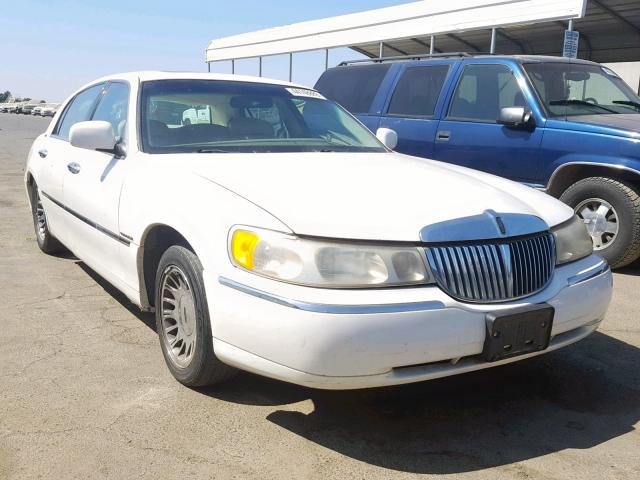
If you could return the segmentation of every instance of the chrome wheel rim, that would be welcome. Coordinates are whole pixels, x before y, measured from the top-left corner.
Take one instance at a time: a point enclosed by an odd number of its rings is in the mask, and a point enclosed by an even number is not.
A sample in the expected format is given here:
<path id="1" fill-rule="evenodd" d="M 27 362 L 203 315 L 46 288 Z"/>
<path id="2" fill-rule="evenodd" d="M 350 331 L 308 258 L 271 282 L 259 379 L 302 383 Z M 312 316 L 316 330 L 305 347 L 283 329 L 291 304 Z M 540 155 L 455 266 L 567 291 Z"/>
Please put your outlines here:
<path id="1" fill-rule="evenodd" d="M 595 250 L 602 250 L 608 247 L 614 242 L 618 235 L 619 229 L 619 218 L 617 212 L 610 203 L 604 200 L 596 198 L 590 198 L 580 203 L 575 209 L 576 214 L 583 220 L 589 233 L 593 240 Z"/>
<path id="2" fill-rule="evenodd" d="M 192 361 L 195 353 L 197 333 L 195 300 L 193 291 L 185 274 L 176 266 L 169 266 L 164 271 L 161 284 L 161 301 L 160 312 L 162 324 L 162 335 L 165 346 L 170 358 L 174 365 L 180 368 L 187 368 Z"/>
<path id="3" fill-rule="evenodd" d="M 40 239 L 40 240 L 44 240 L 46 238 L 46 234 L 47 224 L 46 217 L 40 196 L 41 195 L 37 194 L 36 201 L 35 215 L 36 225 L 36 233 Z"/>

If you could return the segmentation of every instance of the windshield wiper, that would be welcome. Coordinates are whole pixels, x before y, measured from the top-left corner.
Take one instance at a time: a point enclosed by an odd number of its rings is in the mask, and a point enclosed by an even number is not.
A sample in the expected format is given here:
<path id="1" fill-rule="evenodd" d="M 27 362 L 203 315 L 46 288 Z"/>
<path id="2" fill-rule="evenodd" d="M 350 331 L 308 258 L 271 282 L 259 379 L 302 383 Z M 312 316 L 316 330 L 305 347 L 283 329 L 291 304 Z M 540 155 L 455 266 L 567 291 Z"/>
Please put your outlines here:
<path id="1" fill-rule="evenodd" d="M 637 102 L 629 100 L 613 100 L 612 104 L 617 104 L 630 106 L 635 107 L 635 108 L 640 110 L 640 102 Z"/>
<path id="2" fill-rule="evenodd" d="M 567 99 L 563 100 L 556 100 L 548 102 L 551 105 L 576 105 L 594 107 L 599 108 L 609 113 L 617 114 L 618 112 L 609 108 L 593 103 L 582 100 L 572 99 Z"/>
<path id="3" fill-rule="evenodd" d="M 231 153 L 230 151 L 221 149 L 201 149 L 197 150 L 197 153 Z"/>

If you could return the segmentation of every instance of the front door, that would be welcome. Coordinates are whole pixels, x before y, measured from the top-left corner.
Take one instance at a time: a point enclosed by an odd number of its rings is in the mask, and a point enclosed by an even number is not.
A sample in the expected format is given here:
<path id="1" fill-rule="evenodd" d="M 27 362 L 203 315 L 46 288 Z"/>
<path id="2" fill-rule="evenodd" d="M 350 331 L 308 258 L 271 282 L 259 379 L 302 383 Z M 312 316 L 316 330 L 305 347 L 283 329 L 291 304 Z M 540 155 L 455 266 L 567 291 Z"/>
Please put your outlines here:
<path id="1" fill-rule="evenodd" d="M 524 78 L 518 78 L 508 66 L 501 64 L 466 64 L 451 99 L 447 113 L 438 126 L 435 145 L 435 159 L 484 171 L 522 182 L 534 182 L 539 173 L 539 152 L 544 128 L 515 129 L 497 123 L 498 114 L 501 108 L 510 107 L 530 108 L 520 84 L 524 84 Z"/>
<path id="2" fill-rule="evenodd" d="M 121 255 L 120 248 L 128 246 L 129 240 L 119 233 L 119 199 L 124 179 L 130 163 L 126 159 L 116 158 L 113 154 L 74 147 L 68 143 L 67 168 L 63 184 L 63 194 L 64 202 L 73 219 L 73 233 L 76 253 L 100 273 L 108 272 L 122 278 Z M 124 142 L 128 112 L 129 88 L 126 83 L 111 82 L 106 87 L 91 119 L 110 122 L 118 140 Z"/>

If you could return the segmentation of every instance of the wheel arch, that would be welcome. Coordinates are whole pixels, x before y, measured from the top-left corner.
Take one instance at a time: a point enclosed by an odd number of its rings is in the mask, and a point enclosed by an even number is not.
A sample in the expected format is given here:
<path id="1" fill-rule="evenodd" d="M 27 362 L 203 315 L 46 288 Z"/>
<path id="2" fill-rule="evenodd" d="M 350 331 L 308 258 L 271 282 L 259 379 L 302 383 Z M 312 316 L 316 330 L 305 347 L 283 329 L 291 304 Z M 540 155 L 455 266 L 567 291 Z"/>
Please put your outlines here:
<path id="1" fill-rule="evenodd" d="M 616 180 L 629 182 L 637 188 L 640 188 L 640 170 L 625 166 L 591 162 L 571 162 L 559 166 L 552 174 L 547 185 L 546 192 L 554 197 L 559 198 L 565 190 L 575 183 L 585 178 L 594 177 L 602 177 L 611 178 Z"/>
<path id="2" fill-rule="evenodd" d="M 179 231 L 171 226 L 163 223 L 156 223 L 147 227 L 142 235 L 138 252 L 137 260 L 140 291 L 140 299 L 141 307 L 146 310 L 150 310 L 154 307 L 155 299 L 155 276 L 161 257 L 168 248 L 175 245 L 180 245 L 196 253 L 194 248 L 184 235 Z"/>

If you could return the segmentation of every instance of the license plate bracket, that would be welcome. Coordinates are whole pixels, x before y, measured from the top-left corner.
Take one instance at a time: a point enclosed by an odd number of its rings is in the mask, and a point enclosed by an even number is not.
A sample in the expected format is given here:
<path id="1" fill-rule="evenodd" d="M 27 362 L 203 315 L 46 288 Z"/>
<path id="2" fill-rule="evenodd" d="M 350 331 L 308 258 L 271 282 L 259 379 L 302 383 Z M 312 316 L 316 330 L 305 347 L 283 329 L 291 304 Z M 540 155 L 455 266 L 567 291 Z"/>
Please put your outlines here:
<path id="1" fill-rule="evenodd" d="M 555 310 L 549 304 L 538 304 L 500 312 L 494 312 L 486 315 L 486 333 L 484 347 L 482 355 L 485 361 L 493 362 L 530 353 L 547 349 L 549 345 Z"/>

